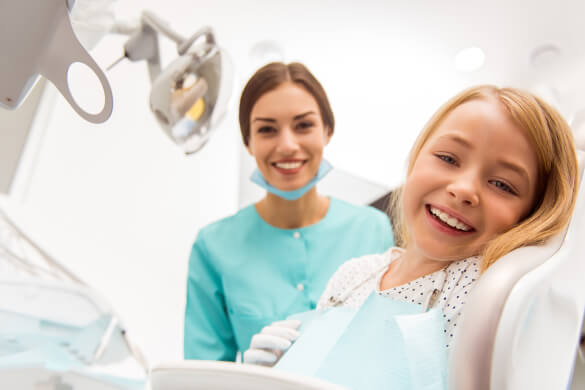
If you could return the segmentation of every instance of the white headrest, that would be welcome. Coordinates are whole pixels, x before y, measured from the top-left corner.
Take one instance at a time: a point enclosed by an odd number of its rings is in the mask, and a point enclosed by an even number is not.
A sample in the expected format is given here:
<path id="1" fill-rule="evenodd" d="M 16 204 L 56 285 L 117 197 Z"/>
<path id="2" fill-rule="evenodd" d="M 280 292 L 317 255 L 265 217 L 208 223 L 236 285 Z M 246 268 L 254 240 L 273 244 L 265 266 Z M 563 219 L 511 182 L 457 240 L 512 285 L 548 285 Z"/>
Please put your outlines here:
<path id="1" fill-rule="evenodd" d="M 450 361 L 450 390 L 471 389 L 562 388 L 558 383 L 566 383 L 571 371 L 574 351 L 581 326 L 581 318 L 585 305 L 585 289 L 581 278 L 585 271 L 585 242 L 580 238 L 585 230 L 585 151 L 578 151 L 580 186 L 573 217 L 565 230 L 542 245 L 522 247 L 511 252 L 501 258 L 484 273 L 473 290 L 463 310 L 464 318 Z"/>
<path id="2" fill-rule="evenodd" d="M 585 108 L 577 112 L 574 116 L 571 122 L 571 127 L 573 131 L 575 145 L 576 149 L 585 151 Z"/>

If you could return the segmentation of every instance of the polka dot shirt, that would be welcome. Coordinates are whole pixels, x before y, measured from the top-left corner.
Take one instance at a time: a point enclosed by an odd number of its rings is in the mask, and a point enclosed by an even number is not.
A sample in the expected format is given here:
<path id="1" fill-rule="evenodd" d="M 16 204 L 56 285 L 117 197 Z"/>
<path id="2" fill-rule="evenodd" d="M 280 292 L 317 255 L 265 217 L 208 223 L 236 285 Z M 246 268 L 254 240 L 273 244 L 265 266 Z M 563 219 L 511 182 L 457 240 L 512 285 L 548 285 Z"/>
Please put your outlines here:
<path id="1" fill-rule="evenodd" d="M 381 279 L 391 263 L 399 258 L 404 251 L 399 248 L 391 248 L 386 252 L 382 254 L 362 256 L 345 262 L 330 279 L 326 288 L 320 299 L 317 309 L 336 306 L 360 307 L 373 290 L 382 296 L 427 307 L 440 307 L 443 313 L 444 323 L 444 333 L 446 334 L 447 346 L 451 345 L 457 331 L 457 324 L 461 316 L 461 310 L 472 287 L 480 276 L 480 257 L 472 257 L 451 263 L 443 269 L 428 275 L 423 276 L 408 283 L 385 290 L 379 290 Z"/>

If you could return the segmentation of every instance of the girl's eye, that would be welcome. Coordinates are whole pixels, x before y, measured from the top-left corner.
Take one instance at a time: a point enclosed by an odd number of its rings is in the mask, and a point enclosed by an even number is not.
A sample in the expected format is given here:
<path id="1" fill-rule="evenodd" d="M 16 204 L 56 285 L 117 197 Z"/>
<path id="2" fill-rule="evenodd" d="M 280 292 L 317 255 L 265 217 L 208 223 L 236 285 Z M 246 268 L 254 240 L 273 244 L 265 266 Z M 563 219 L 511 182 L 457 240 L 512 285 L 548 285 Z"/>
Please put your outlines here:
<path id="1" fill-rule="evenodd" d="M 451 165 L 456 165 L 457 163 L 457 161 L 452 156 L 441 154 L 437 154 L 436 156 L 443 161 Z"/>
<path id="2" fill-rule="evenodd" d="M 297 127 L 298 129 L 305 130 L 310 128 L 314 126 L 313 122 L 305 121 L 297 123 Z"/>
<path id="3" fill-rule="evenodd" d="M 491 183 L 497 188 L 501 190 L 509 193 L 513 195 L 514 195 L 518 194 L 507 184 L 506 183 L 499 180 L 492 180 Z"/>

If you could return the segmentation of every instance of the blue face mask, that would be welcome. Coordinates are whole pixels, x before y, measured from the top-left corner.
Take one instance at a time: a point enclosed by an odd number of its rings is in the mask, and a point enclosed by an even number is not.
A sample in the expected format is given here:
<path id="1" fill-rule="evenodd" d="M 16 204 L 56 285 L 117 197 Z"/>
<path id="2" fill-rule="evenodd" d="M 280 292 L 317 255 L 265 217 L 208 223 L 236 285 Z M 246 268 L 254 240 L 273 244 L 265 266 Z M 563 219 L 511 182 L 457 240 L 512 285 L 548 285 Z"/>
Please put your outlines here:
<path id="1" fill-rule="evenodd" d="M 279 190 L 268 183 L 257 168 L 255 169 L 250 178 L 251 181 L 270 192 L 282 198 L 289 200 L 295 200 L 300 198 L 307 192 L 319 181 L 329 173 L 333 167 L 324 158 L 321 162 L 319 169 L 315 177 L 304 186 L 295 190 L 287 191 Z"/>

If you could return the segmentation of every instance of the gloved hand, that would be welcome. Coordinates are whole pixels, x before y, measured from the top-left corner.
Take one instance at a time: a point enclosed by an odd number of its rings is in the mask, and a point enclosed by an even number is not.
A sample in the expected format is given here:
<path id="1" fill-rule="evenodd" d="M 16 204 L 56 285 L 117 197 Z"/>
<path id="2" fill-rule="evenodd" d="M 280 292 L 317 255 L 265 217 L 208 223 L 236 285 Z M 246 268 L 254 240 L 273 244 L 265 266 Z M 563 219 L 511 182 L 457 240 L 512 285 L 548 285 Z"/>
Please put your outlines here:
<path id="1" fill-rule="evenodd" d="M 299 320 L 286 320 L 274 322 L 265 327 L 257 334 L 252 337 L 249 349 L 243 353 L 243 362 L 247 364 L 255 364 L 267 366 L 272 366 L 276 364 L 284 352 L 292 345 L 293 341 L 298 338 L 299 334 L 297 330 L 301 323 Z"/>

